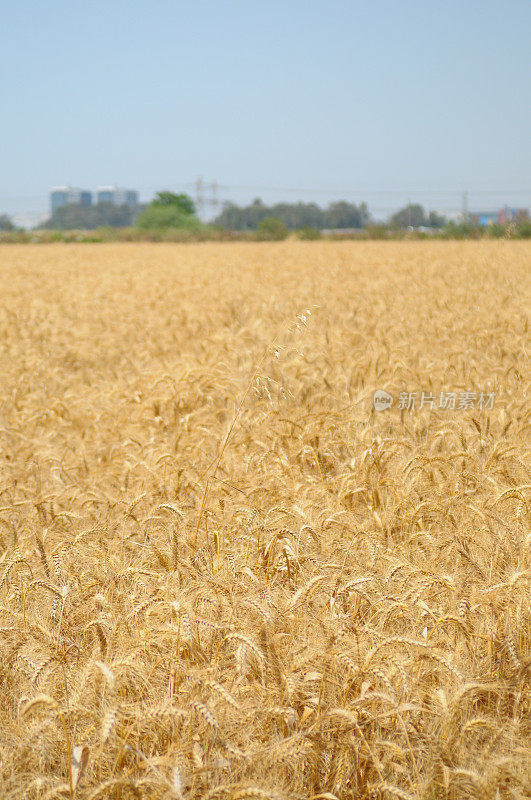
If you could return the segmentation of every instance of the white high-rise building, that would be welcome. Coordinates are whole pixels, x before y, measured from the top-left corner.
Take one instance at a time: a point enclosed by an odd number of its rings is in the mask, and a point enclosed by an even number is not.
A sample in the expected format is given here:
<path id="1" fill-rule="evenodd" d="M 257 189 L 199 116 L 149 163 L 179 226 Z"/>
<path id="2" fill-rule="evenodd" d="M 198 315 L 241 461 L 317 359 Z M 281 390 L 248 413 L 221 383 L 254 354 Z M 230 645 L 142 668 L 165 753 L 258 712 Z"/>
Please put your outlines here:
<path id="1" fill-rule="evenodd" d="M 92 194 L 90 191 L 68 186 L 58 186 L 52 188 L 50 194 L 51 210 L 52 214 L 59 208 L 63 206 L 72 204 L 88 206 L 92 205 Z"/>
<path id="2" fill-rule="evenodd" d="M 114 186 L 99 186 L 96 193 L 98 203 L 110 203 L 114 205 L 125 205 L 133 207 L 138 206 L 138 193 L 137 191 Z"/>

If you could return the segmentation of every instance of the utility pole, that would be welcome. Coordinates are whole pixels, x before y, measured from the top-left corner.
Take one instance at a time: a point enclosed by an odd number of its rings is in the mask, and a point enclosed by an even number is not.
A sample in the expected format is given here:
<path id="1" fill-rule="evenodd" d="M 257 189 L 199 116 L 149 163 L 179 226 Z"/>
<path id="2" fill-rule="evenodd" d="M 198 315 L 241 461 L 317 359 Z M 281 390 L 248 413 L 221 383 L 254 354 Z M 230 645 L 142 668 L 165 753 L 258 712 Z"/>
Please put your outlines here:
<path id="1" fill-rule="evenodd" d="M 195 183 L 196 195 L 196 204 L 198 213 L 201 218 L 204 206 L 203 181 L 202 176 L 198 176 Z"/>
<path id="2" fill-rule="evenodd" d="M 219 187 L 217 181 L 207 182 L 199 175 L 194 183 L 195 191 L 195 201 L 198 213 L 200 217 L 210 209 L 215 213 L 219 206 L 219 198 L 218 193 Z"/>
<path id="3" fill-rule="evenodd" d="M 468 192 L 466 189 L 463 193 L 462 198 L 462 209 L 463 221 L 465 224 L 468 220 Z"/>

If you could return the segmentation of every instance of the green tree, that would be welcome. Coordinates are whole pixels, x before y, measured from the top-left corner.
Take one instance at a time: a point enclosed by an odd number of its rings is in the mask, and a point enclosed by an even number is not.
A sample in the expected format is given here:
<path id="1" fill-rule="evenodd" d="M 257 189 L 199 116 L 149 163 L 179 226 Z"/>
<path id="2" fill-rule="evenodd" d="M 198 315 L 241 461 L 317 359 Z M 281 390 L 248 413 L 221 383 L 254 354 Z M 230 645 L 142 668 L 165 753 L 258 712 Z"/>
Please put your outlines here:
<path id="1" fill-rule="evenodd" d="M 15 226 L 7 214 L 0 214 L 0 231 L 8 232 L 15 230 Z"/>
<path id="2" fill-rule="evenodd" d="M 430 211 L 428 216 L 427 225 L 434 228 L 443 228 L 447 223 L 446 218 L 442 215 L 440 215 L 433 211 Z"/>
<path id="3" fill-rule="evenodd" d="M 410 204 L 405 207 L 394 214 L 391 218 L 390 222 L 392 226 L 402 228 L 426 226 L 427 222 L 425 211 L 422 205 L 418 204 Z"/>
<path id="4" fill-rule="evenodd" d="M 331 203 L 325 213 L 325 223 L 324 227 L 332 229 L 361 228 L 365 226 L 369 220 L 369 216 L 366 204 L 362 203 L 360 207 L 345 201 L 339 201 Z"/>
<path id="5" fill-rule="evenodd" d="M 204 227 L 195 214 L 195 207 L 191 198 L 184 194 L 175 194 L 168 191 L 163 191 L 156 194 L 154 199 L 145 209 L 137 219 L 136 226 L 143 230 L 160 230 L 177 229 L 186 230 L 192 233 L 197 233 Z"/>
<path id="6" fill-rule="evenodd" d="M 288 230 L 282 221 L 282 220 L 277 217 L 270 216 L 265 218 L 258 224 L 257 231 L 259 238 L 263 240 L 283 240 L 287 238 L 288 234 Z"/>
<path id="7" fill-rule="evenodd" d="M 166 207 L 169 206 L 177 208 L 186 214 L 193 215 L 196 213 L 194 202 L 189 196 L 183 193 L 179 194 L 176 194 L 169 191 L 162 191 L 157 193 L 156 194 L 151 205 L 158 207 L 162 206 Z"/>
<path id="8" fill-rule="evenodd" d="M 405 229 L 409 227 L 417 228 L 422 227 L 443 228 L 446 224 L 446 220 L 444 216 L 440 215 L 431 210 L 427 215 L 422 205 L 418 204 L 410 204 L 395 213 L 391 218 L 390 222 L 391 226 Z"/>
<path id="9" fill-rule="evenodd" d="M 179 207 L 171 205 L 163 206 L 165 205 L 158 206 L 151 204 L 138 218 L 135 226 L 142 230 L 184 229 L 194 232 L 201 230 L 202 225 L 199 219 L 194 215 L 182 211 Z"/>

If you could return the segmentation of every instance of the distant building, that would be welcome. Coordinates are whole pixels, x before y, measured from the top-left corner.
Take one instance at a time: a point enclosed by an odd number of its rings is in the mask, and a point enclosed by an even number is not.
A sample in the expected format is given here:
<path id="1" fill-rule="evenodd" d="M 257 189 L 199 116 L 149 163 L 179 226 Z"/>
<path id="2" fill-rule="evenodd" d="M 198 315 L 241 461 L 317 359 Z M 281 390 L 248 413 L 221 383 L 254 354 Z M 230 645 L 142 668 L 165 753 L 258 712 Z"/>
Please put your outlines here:
<path id="1" fill-rule="evenodd" d="M 511 208 L 506 206 L 499 213 L 499 220 L 500 224 L 505 224 L 511 222 L 519 223 L 529 221 L 529 213 L 528 209 Z"/>
<path id="2" fill-rule="evenodd" d="M 469 217 L 472 224 L 484 227 L 495 224 L 499 223 L 499 212 L 495 211 L 483 211 L 481 212 L 471 212 Z"/>
<path id="3" fill-rule="evenodd" d="M 58 208 L 68 205 L 75 204 L 73 205 L 91 206 L 93 202 L 93 194 L 91 191 L 69 186 L 56 186 L 51 189 L 50 196 L 51 213 L 53 215 Z M 95 194 L 97 203 L 107 203 L 118 206 L 127 206 L 131 208 L 136 208 L 139 202 L 138 193 L 137 191 L 114 186 L 99 186 Z"/>
<path id="4" fill-rule="evenodd" d="M 89 191 L 67 186 L 53 187 L 50 193 L 51 213 L 53 214 L 59 208 L 66 205 L 73 204 L 87 206 L 92 205 L 92 193 Z"/>
<path id="5" fill-rule="evenodd" d="M 115 205 L 125 205 L 131 207 L 136 207 L 138 204 L 138 192 L 134 190 L 126 189 L 114 186 L 100 186 L 97 190 L 97 203 L 109 203 Z"/>
<path id="6" fill-rule="evenodd" d="M 529 211 L 526 209 L 517 209 L 506 206 L 502 209 L 495 211 L 473 212 L 469 216 L 471 223 L 483 227 L 495 224 L 504 225 L 510 222 L 521 222 L 529 220 Z"/>

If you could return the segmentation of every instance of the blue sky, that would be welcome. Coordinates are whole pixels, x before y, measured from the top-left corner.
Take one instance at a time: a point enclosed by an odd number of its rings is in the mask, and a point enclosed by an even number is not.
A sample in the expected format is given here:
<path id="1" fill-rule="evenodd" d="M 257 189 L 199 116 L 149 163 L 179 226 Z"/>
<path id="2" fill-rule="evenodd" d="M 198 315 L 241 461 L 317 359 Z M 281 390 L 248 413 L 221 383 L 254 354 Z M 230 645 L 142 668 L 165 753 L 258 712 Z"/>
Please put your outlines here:
<path id="1" fill-rule="evenodd" d="M 460 208 L 460 191 L 470 190 L 470 207 L 492 208 L 503 204 L 531 206 L 530 3 L 465 0 L 444 2 L 309 0 L 257 1 L 99 0 L 20 0 L 3 4 L 0 33 L 0 61 L 2 76 L 0 211 L 12 213 L 46 211 L 49 187 L 65 183 L 90 188 L 109 183 L 140 189 L 144 199 L 160 188 L 182 189 L 199 175 L 224 186 L 219 195 L 242 203 L 260 194 L 265 200 L 365 199 L 377 217 L 410 198 L 437 209 Z"/>

